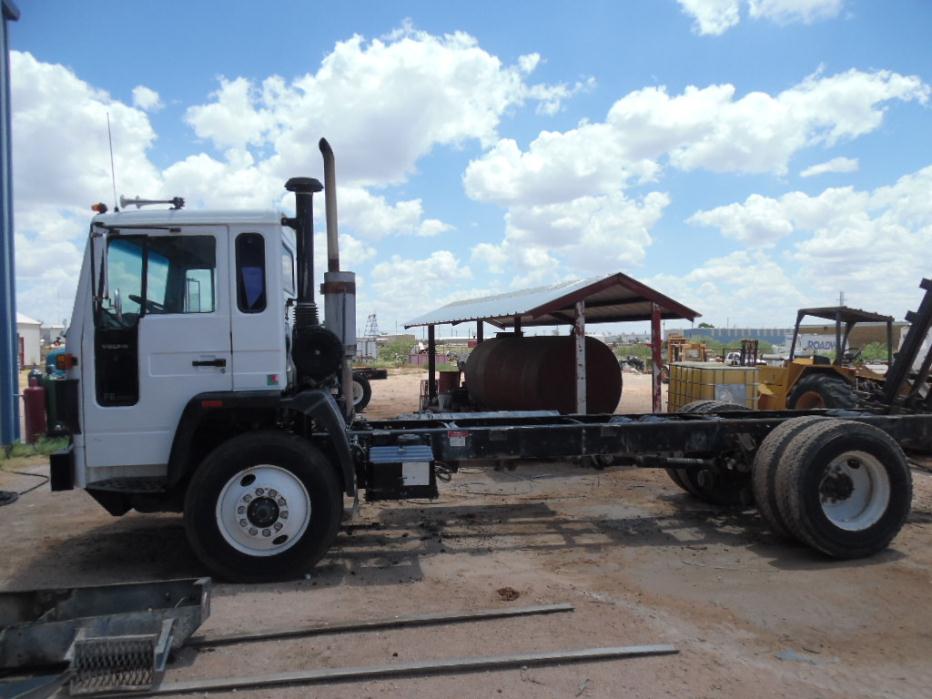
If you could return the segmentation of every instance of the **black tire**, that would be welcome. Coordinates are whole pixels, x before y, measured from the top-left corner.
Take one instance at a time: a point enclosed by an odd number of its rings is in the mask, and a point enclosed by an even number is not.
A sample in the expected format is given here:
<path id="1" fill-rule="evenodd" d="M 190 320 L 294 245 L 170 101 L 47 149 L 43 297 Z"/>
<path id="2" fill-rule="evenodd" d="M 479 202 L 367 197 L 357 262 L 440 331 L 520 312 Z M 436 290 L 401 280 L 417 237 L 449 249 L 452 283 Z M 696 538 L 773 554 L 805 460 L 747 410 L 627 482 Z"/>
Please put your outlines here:
<path id="1" fill-rule="evenodd" d="M 852 386 L 843 378 L 837 374 L 831 373 L 816 373 L 804 377 L 796 383 L 787 400 L 787 407 L 792 410 L 829 409 L 847 409 L 856 407 L 857 399 Z"/>
<path id="2" fill-rule="evenodd" d="M 716 474 L 706 473 L 707 478 L 713 478 L 713 482 L 703 482 L 698 470 L 665 468 L 672 480 L 690 495 L 704 502 L 719 506 L 730 507 L 746 504 L 749 493 L 749 475 L 744 473 L 726 472 Z M 714 400 L 697 400 L 684 405 L 678 412 L 683 413 L 705 414 L 722 411 L 736 411 L 745 412 L 749 409 L 737 404 Z"/>
<path id="3" fill-rule="evenodd" d="M 371 384 L 367 378 L 361 375 L 353 374 L 353 389 L 354 411 L 358 413 L 363 411 L 367 406 L 371 400 L 372 392 Z"/>
<path id="4" fill-rule="evenodd" d="M 681 469 L 667 468 L 665 470 L 667 474 L 675 484 L 683 490 L 699 498 L 698 492 L 693 492 L 690 486 L 681 477 L 680 473 Z M 700 412 L 699 409 L 716 402 L 711 400 L 697 400 L 686 404 L 680 408 L 679 413 L 687 413 Z"/>
<path id="5" fill-rule="evenodd" d="M 331 545 L 337 534 L 342 513 L 342 493 L 335 469 L 323 454 L 304 438 L 277 431 L 260 431 L 241 435 L 224 442 L 210 453 L 196 470 L 187 488 L 184 507 L 185 530 L 189 542 L 198 557 L 216 577 L 237 582 L 262 582 L 282 580 L 301 576 L 315 565 Z M 280 553 L 272 555 L 250 555 L 234 547 L 221 533 L 217 515 L 218 502 L 226 486 L 244 470 L 261 465 L 270 465 L 288 473 L 300 481 L 310 500 L 310 515 L 306 528 L 297 540 Z"/>
<path id="6" fill-rule="evenodd" d="M 784 538 L 793 538 L 791 531 L 783 519 L 777 503 L 776 481 L 779 465 L 783 459 L 787 445 L 799 433 L 817 422 L 829 419 L 819 416 L 805 416 L 787 420 L 781 423 L 767 435 L 756 452 L 752 468 L 752 491 L 756 505 L 762 517 L 772 531 L 777 535 Z"/>
<path id="7" fill-rule="evenodd" d="M 776 479 L 778 508 L 788 528 L 798 539 L 829 556 L 841 559 L 861 558 L 883 550 L 898 533 L 907 519 L 911 507 L 912 489 L 911 473 L 903 451 L 891 437 L 874 426 L 847 420 L 826 419 L 808 427 L 794 436 L 785 449 L 785 457 L 779 467 Z M 825 506 L 850 499 L 855 517 L 847 516 L 840 519 L 849 525 L 844 528 L 827 516 Z M 853 480 L 838 468 L 853 474 L 861 473 L 871 476 L 870 487 L 860 489 L 868 492 L 868 501 L 860 506 L 857 496 L 858 488 L 850 490 Z M 835 476 L 828 480 L 829 469 L 834 463 Z M 881 481 L 886 483 L 887 498 L 879 497 L 884 491 Z M 843 497 L 832 497 L 833 493 L 842 493 Z M 877 481 L 872 478 L 875 473 L 881 475 Z M 861 525 L 856 521 L 863 516 Z"/>

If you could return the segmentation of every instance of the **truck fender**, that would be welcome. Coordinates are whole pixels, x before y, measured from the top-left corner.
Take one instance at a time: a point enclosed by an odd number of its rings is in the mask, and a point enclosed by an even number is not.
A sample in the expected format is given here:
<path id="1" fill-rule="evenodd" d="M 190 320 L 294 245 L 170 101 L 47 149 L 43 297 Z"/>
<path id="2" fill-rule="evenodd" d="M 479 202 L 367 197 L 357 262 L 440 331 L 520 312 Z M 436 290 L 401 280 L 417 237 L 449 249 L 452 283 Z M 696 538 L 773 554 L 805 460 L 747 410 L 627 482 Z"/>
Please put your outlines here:
<path id="1" fill-rule="evenodd" d="M 321 390 L 308 390 L 293 396 L 285 396 L 273 391 L 221 392 L 209 392 L 196 395 L 189 400 L 183 411 L 176 430 L 170 454 L 167 475 L 168 486 L 172 487 L 180 483 L 197 465 L 192 457 L 196 452 L 195 439 L 200 428 L 207 419 L 214 419 L 218 414 L 238 412 L 254 415 L 265 413 L 275 415 L 282 411 L 293 411 L 311 418 L 328 434 L 329 444 L 336 459 L 343 479 L 345 493 L 350 497 L 356 494 L 355 468 L 344 419 L 334 399 L 328 392 Z"/>
<path id="2" fill-rule="evenodd" d="M 321 390 L 308 390 L 281 401 L 283 409 L 296 411 L 309 417 L 326 430 L 330 438 L 330 443 L 338 461 L 342 472 L 345 492 L 348 496 L 356 496 L 355 469 L 345 421 L 335 400 L 329 392 Z"/>

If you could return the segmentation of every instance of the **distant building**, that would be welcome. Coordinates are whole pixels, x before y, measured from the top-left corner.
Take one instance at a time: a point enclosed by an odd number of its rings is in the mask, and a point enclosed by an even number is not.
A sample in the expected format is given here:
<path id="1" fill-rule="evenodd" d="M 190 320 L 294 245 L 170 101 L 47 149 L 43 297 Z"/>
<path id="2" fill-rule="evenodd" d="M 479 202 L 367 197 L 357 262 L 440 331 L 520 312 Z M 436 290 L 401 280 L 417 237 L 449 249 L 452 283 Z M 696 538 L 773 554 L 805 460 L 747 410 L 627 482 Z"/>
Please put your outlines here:
<path id="1" fill-rule="evenodd" d="M 41 360 L 40 353 L 40 332 L 41 322 L 17 312 L 16 317 L 17 323 L 19 368 L 38 366 Z"/>
<path id="2" fill-rule="evenodd" d="M 788 344 L 788 338 L 792 338 L 793 328 L 688 328 L 682 330 L 683 336 L 694 341 L 698 338 L 707 337 L 724 344 L 739 346 L 742 339 L 752 339 L 780 346 Z"/>
<path id="3" fill-rule="evenodd" d="M 48 324 L 43 323 L 40 328 L 40 338 L 43 345 L 48 346 L 53 344 L 58 340 L 64 341 L 64 334 L 66 330 L 66 326 L 62 324 L 58 324 L 54 323 Z"/>
<path id="4" fill-rule="evenodd" d="M 793 328 L 689 328 L 681 331 L 686 338 L 693 339 L 700 337 L 707 337 L 724 344 L 738 346 L 742 339 L 756 339 L 788 350 L 793 337 Z M 886 324 L 877 322 L 864 322 L 856 325 L 852 331 L 848 344 L 849 347 L 861 348 L 870 343 L 878 342 L 882 344 L 886 344 Z M 805 323 L 800 326 L 800 335 L 834 336 L 835 328 L 834 323 Z M 898 348 L 902 338 L 910 325 L 906 322 L 898 321 L 893 323 L 893 343 L 894 351 Z"/>

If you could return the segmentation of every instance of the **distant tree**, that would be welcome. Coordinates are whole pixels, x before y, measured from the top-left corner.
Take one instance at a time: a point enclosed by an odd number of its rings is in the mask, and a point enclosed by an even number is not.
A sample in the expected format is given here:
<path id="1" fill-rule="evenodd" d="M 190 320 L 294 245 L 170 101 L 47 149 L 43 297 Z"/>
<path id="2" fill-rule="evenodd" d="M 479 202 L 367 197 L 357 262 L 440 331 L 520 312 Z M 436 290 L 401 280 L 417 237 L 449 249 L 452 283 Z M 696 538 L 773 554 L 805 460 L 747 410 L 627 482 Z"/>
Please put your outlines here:
<path id="1" fill-rule="evenodd" d="M 712 324 L 706 322 L 702 322 L 697 326 L 700 328 L 713 328 L 716 327 Z"/>

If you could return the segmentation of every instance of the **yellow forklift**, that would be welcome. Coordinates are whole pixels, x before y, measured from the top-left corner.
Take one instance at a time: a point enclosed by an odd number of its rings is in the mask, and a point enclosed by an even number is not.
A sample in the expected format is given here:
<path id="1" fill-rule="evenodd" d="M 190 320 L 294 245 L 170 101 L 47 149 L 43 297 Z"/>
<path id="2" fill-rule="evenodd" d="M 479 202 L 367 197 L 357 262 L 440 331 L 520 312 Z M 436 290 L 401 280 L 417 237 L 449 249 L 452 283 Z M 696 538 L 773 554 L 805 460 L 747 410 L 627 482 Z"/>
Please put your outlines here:
<path id="1" fill-rule="evenodd" d="M 860 361 L 860 349 L 848 347 L 848 343 L 853 328 L 860 322 L 886 323 L 887 365 L 892 363 L 893 317 L 844 306 L 800 309 L 797 314 L 789 358 L 782 366 L 761 366 L 759 372 L 759 395 L 758 410 L 781 410 L 788 409 L 807 410 L 825 408 L 852 408 L 857 402 L 856 392 L 862 382 L 880 384 L 884 377 L 864 366 Z M 814 317 L 833 322 L 835 326 L 834 358 L 813 352 L 812 356 L 796 357 L 801 321 L 807 317 Z"/>

